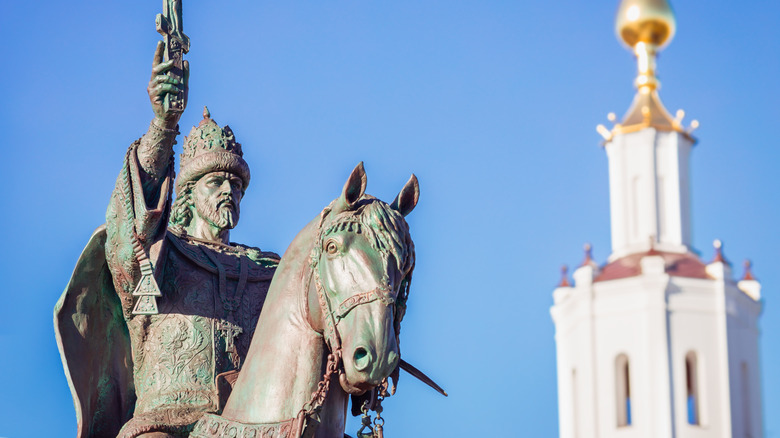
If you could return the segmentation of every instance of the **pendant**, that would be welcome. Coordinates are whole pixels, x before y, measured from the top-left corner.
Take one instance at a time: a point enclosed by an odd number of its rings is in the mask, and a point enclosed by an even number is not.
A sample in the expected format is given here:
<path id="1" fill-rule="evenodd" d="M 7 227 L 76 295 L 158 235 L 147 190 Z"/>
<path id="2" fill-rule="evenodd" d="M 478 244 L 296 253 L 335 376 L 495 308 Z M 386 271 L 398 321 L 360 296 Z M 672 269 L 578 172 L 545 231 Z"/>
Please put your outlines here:
<path id="1" fill-rule="evenodd" d="M 154 315 L 159 313 L 156 298 L 162 296 L 158 285 L 154 277 L 154 271 L 150 260 L 145 260 L 141 265 L 141 278 L 135 290 L 132 295 L 138 298 L 132 312 L 135 315 Z"/>

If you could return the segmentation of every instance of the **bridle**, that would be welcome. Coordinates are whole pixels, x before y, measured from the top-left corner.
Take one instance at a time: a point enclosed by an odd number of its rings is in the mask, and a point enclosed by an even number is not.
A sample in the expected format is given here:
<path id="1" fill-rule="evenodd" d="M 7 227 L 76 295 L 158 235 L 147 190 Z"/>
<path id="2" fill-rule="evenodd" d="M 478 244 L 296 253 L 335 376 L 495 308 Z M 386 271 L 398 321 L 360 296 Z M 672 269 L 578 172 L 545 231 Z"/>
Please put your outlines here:
<path id="1" fill-rule="evenodd" d="M 331 212 L 330 207 L 326 207 L 321 213 L 314 244 L 310 256 L 310 273 L 304 293 L 310 291 L 312 281 L 316 288 L 320 312 L 325 321 L 322 335 L 330 352 L 328 358 L 325 372 L 310 400 L 303 406 L 298 415 L 298 437 L 302 434 L 307 425 L 307 421 L 319 422 L 319 414 L 324 404 L 330 385 L 332 376 L 338 373 L 340 382 L 344 387 L 347 382 L 342 360 L 342 342 L 338 327 L 338 323 L 350 312 L 359 306 L 378 301 L 387 306 L 394 305 L 395 324 L 394 329 L 398 337 L 400 329 L 400 321 L 405 311 L 405 303 L 410 281 L 407 277 L 402 280 L 398 299 L 392 296 L 392 292 L 387 281 L 372 290 L 352 295 L 343 300 L 339 305 L 334 307 L 319 274 L 319 260 L 322 253 L 322 242 L 325 234 L 323 226 L 326 218 Z"/>
<path id="2" fill-rule="evenodd" d="M 342 319 L 353 309 L 361 305 L 370 303 L 377 300 L 381 301 L 384 305 L 389 306 L 395 303 L 395 298 L 391 297 L 391 292 L 384 284 L 370 291 L 353 295 L 347 298 L 331 312 L 337 323 Z"/>

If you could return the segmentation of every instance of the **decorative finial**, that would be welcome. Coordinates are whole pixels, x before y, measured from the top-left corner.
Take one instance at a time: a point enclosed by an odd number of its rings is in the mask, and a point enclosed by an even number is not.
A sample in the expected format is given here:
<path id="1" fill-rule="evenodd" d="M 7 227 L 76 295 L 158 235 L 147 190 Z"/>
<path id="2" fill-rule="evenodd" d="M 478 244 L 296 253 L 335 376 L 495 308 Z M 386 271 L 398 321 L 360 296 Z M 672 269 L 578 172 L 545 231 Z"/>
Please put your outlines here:
<path id="1" fill-rule="evenodd" d="M 589 243 L 587 243 L 583 245 L 583 249 L 585 254 L 585 258 L 584 259 L 580 266 L 585 266 L 589 265 L 596 266 L 596 264 L 592 256 L 592 245 Z"/>
<path id="2" fill-rule="evenodd" d="M 609 129 L 602 124 L 598 124 L 596 128 L 597 132 L 604 138 L 605 142 L 611 141 L 613 136 L 613 131 Z M 617 115 L 613 112 L 607 114 L 607 120 L 613 123 L 613 130 L 621 126 L 617 123 Z"/>
<path id="3" fill-rule="evenodd" d="M 571 285 L 569 281 L 568 280 L 568 266 L 566 265 L 562 265 L 561 270 L 561 279 L 559 283 L 558 287 L 570 287 Z"/>
<path id="4" fill-rule="evenodd" d="M 712 263 L 719 262 L 726 264 L 730 264 L 723 254 L 723 244 L 721 240 L 715 239 L 713 242 L 713 246 L 715 249 L 715 256 Z"/>
<path id="5" fill-rule="evenodd" d="M 655 62 L 657 53 L 671 41 L 676 31 L 676 23 L 674 15 L 667 0 L 622 0 L 618 9 L 615 26 L 620 41 L 633 51 L 637 57 L 639 73 L 635 83 L 640 92 L 647 93 L 658 88 L 659 83 L 655 75 Z"/>
<path id="6" fill-rule="evenodd" d="M 672 123 L 673 123 L 675 129 L 680 130 L 682 129 L 682 120 L 684 119 L 685 115 L 685 111 L 681 109 L 678 109 L 675 114 L 675 117 Z"/>
<path id="7" fill-rule="evenodd" d="M 603 137 L 606 142 L 609 142 L 612 138 L 612 132 L 602 124 L 598 124 L 596 128 L 597 132 Z"/>
<path id="8" fill-rule="evenodd" d="M 616 21 L 616 31 L 621 41 L 630 48 L 641 42 L 654 45 L 658 49 L 665 47 L 672 39 L 676 31 L 676 21 L 672 10 L 667 0 L 623 0 L 619 6 Z"/>
<path id="9" fill-rule="evenodd" d="M 207 107 L 207 106 L 204 105 L 203 115 L 203 119 L 210 119 L 211 117 L 210 113 Z"/>
<path id="10" fill-rule="evenodd" d="M 685 131 L 689 134 L 690 134 L 700 126 L 698 125 L 700 125 L 698 120 L 692 120 L 692 121 L 687 131 Z"/>
<path id="11" fill-rule="evenodd" d="M 745 271 L 742 280 L 755 280 L 755 278 L 752 273 L 752 262 L 748 259 L 746 259 L 743 264 L 745 269 Z"/>

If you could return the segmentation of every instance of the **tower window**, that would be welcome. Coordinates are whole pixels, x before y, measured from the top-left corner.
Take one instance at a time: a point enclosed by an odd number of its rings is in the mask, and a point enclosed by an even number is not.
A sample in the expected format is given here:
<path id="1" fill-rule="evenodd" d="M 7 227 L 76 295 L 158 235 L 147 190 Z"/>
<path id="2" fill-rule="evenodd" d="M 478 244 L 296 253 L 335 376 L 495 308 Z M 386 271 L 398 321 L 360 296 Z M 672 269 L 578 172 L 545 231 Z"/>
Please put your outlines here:
<path id="1" fill-rule="evenodd" d="M 628 357 L 624 354 L 619 354 L 616 359 L 616 380 L 615 384 L 616 392 L 617 426 L 620 427 L 632 425 L 631 404 L 629 362 Z"/>
<path id="2" fill-rule="evenodd" d="M 689 425 L 699 425 L 700 421 L 699 402 L 700 404 L 698 388 L 699 385 L 698 380 L 697 357 L 695 352 L 691 351 L 686 354 L 685 360 L 686 382 L 686 393 L 687 421 Z"/>

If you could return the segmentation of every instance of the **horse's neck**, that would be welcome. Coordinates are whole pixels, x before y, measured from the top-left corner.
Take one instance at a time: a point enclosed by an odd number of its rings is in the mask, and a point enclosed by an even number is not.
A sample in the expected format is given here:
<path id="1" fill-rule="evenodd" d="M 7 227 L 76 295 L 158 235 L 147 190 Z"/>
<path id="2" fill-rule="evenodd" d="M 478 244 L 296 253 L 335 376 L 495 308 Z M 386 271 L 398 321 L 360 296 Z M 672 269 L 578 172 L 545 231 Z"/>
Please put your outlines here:
<path id="1" fill-rule="evenodd" d="M 304 314 L 310 277 L 309 258 L 316 231 L 316 220 L 300 232 L 286 252 L 272 282 L 245 362 L 223 413 L 225 418 L 246 423 L 268 423 L 284 421 L 296 417 L 301 409 L 311 398 L 323 373 L 326 354 L 326 348 L 321 335 L 313 330 Z M 334 377 L 325 410 L 340 406 L 341 415 L 335 412 L 323 412 L 325 423 L 340 421 L 342 430 L 346 396 L 339 386 L 338 379 Z"/>

